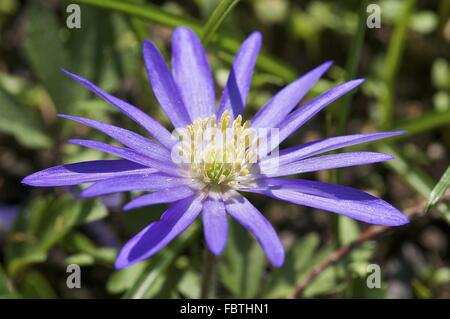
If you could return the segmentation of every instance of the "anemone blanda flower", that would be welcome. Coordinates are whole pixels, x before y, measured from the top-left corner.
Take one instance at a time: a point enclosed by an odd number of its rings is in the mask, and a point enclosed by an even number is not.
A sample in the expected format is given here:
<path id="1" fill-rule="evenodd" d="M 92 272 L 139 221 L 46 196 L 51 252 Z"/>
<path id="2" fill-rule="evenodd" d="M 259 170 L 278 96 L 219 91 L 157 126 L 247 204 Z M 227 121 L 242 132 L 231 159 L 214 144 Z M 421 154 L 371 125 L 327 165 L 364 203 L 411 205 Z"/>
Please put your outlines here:
<path id="1" fill-rule="evenodd" d="M 227 214 L 243 225 L 258 241 L 273 266 L 280 267 L 284 260 L 284 249 L 274 229 L 267 220 L 241 193 L 246 192 L 257 193 L 292 203 L 330 211 L 369 223 L 392 226 L 408 223 L 408 218 L 387 202 L 352 188 L 304 179 L 281 178 L 285 176 L 329 169 L 380 162 L 392 159 L 389 155 L 372 152 L 352 152 L 322 155 L 327 152 L 353 145 L 397 135 L 403 132 L 389 132 L 349 135 L 329 138 L 289 148 L 276 152 L 278 145 L 326 106 L 362 83 L 361 78 L 337 86 L 296 108 L 299 102 L 330 66 L 331 62 L 324 63 L 282 89 L 257 112 L 251 121 L 242 122 L 242 118 L 258 53 L 261 46 L 261 35 L 255 32 L 244 41 L 235 57 L 227 83 L 217 108 L 213 77 L 201 42 L 191 30 L 181 27 L 174 31 L 172 39 L 172 73 L 153 42 L 144 41 L 143 54 L 149 79 L 156 97 L 173 126 L 179 129 L 175 135 L 139 109 L 109 94 L 82 77 L 65 71 L 71 77 L 111 104 L 144 128 L 153 139 L 147 138 L 125 129 L 90 119 L 66 115 L 59 116 L 87 125 L 104 133 L 123 145 L 119 147 L 92 140 L 71 140 L 69 142 L 117 156 L 120 160 L 101 160 L 62 165 L 46 169 L 26 177 L 22 183 L 34 186 L 60 186 L 93 183 L 82 192 L 82 196 L 91 197 L 126 191 L 152 191 L 134 199 L 125 206 L 125 210 L 163 203 L 171 203 L 159 221 L 152 223 L 124 245 L 116 261 L 116 268 L 124 268 L 154 255 L 188 227 L 201 214 L 206 243 L 211 252 L 219 256 L 227 242 Z M 263 136 L 270 147 L 261 148 Z M 277 133 L 255 134 L 261 129 Z M 209 137 L 201 140 L 196 138 L 206 136 L 208 131 Z"/>

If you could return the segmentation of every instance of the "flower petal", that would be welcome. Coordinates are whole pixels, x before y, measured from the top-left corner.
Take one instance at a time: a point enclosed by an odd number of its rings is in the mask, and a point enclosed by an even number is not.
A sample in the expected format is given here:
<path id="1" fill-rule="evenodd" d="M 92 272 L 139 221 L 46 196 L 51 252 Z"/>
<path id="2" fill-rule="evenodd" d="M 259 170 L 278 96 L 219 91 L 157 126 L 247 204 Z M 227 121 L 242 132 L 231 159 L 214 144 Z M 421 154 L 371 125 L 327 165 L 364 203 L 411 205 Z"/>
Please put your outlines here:
<path id="1" fill-rule="evenodd" d="M 95 197 L 113 193 L 130 191 L 135 190 L 149 191 L 152 190 L 161 190 L 171 188 L 185 184 L 185 180 L 184 179 L 157 173 L 151 174 L 130 174 L 126 176 L 115 177 L 97 182 L 84 190 L 80 195 L 84 197 Z"/>
<path id="2" fill-rule="evenodd" d="M 68 140 L 69 143 L 80 145 L 89 148 L 114 155 L 137 163 L 157 169 L 159 171 L 167 173 L 173 175 L 177 173 L 177 166 L 172 163 L 168 161 L 163 161 L 149 157 L 150 156 L 143 155 L 131 149 L 117 146 L 110 145 L 102 142 L 91 140 L 76 139 Z"/>
<path id="3" fill-rule="evenodd" d="M 301 160 L 278 166 L 276 165 L 276 161 L 267 166 L 260 166 L 260 173 L 268 177 L 274 177 L 311 172 L 336 168 L 348 167 L 352 166 L 369 164 L 393 159 L 393 157 L 387 154 L 372 152 L 349 152 L 345 153 L 325 155 Z"/>
<path id="4" fill-rule="evenodd" d="M 321 182 L 299 179 L 270 178 L 260 182 L 268 186 L 258 189 L 250 189 L 248 191 L 257 193 L 297 204 L 325 210 L 337 213 L 364 222 L 388 226 L 398 226 L 408 223 L 408 217 L 386 202 L 371 195 L 355 189 L 348 187 Z"/>
<path id="5" fill-rule="evenodd" d="M 147 132 L 163 145 L 170 149 L 177 141 L 168 130 L 157 121 L 139 109 L 132 105 L 107 93 L 89 81 L 75 74 L 73 74 L 65 70 L 61 70 L 66 74 L 83 85 L 126 115 L 131 119 L 142 126 Z"/>
<path id="6" fill-rule="evenodd" d="M 182 99 L 179 91 L 164 59 L 157 47 L 151 41 L 145 40 L 143 46 L 143 51 L 144 59 L 148 76 L 155 95 L 158 101 L 175 128 L 182 128 L 190 124 L 191 120 Z"/>
<path id="7" fill-rule="evenodd" d="M 321 110 L 325 107 L 361 84 L 365 80 L 357 79 L 339 85 L 329 90 L 317 97 L 309 101 L 287 116 L 287 117 L 279 126 L 280 128 L 278 145 L 280 143 L 299 128 L 299 127 L 305 123 Z"/>
<path id="8" fill-rule="evenodd" d="M 146 167 L 126 160 L 97 160 L 56 166 L 37 172 L 26 177 L 22 181 L 22 183 L 32 186 L 39 186 L 43 187 L 56 186 L 66 186 L 98 181 L 114 177 L 125 176 L 135 173 L 140 173 L 145 174 L 156 173 L 155 169 Z"/>
<path id="9" fill-rule="evenodd" d="M 86 118 L 59 114 L 58 116 L 64 118 L 78 122 L 98 130 L 106 134 L 126 146 L 136 151 L 145 155 L 148 155 L 153 158 L 157 158 L 161 160 L 166 160 L 170 159 L 170 151 L 160 144 L 133 132 L 116 126 Z"/>
<path id="10" fill-rule="evenodd" d="M 127 242 L 120 252 L 116 260 L 115 266 L 119 269 L 125 268 L 150 257 L 156 253 L 170 242 L 187 228 L 193 222 L 200 212 L 202 207 L 200 198 L 189 197 L 175 203 L 164 213 L 159 221 L 152 223 Z"/>
<path id="11" fill-rule="evenodd" d="M 204 49 L 200 41 L 194 32 L 187 28 L 183 27 L 179 27 L 174 30 L 172 38 L 172 66 L 174 78 L 185 105 L 189 113 L 192 120 L 199 118 L 205 118 L 215 114 L 216 110 L 215 103 L 214 80 L 206 56 Z"/>
<path id="12" fill-rule="evenodd" d="M 326 62 L 318 67 L 310 71 L 295 81 L 286 86 L 280 91 L 261 108 L 252 119 L 251 126 L 253 128 L 273 128 L 278 126 L 308 92 L 333 63 L 331 62 Z"/>
<path id="13" fill-rule="evenodd" d="M 262 35 L 258 32 L 254 32 L 243 42 L 237 53 L 230 71 L 230 74 L 225 88 L 222 97 L 217 115 L 219 119 L 224 110 L 228 109 L 230 112 L 233 118 L 243 113 L 246 103 L 251 83 L 254 68 L 261 45 L 262 41 Z"/>
<path id="14" fill-rule="evenodd" d="M 278 156 L 279 165 L 283 165 L 300 160 L 323 153 L 346 147 L 359 144 L 394 136 L 406 133 L 403 131 L 398 131 L 396 132 L 383 132 L 368 134 L 358 134 L 333 137 L 317 141 L 304 144 L 287 149 L 281 150 Z M 263 163 L 272 160 L 272 157 L 267 157 L 260 162 Z"/>
<path id="15" fill-rule="evenodd" d="M 257 239 L 268 258 L 274 267 L 279 267 L 283 264 L 285 255 L 283 246 L 275 231 L 270 223 L 246 198 L 234 191 L 230 191 L 231 196 L 227 197 L 225 204 L 227 212 L 248 230 Z"/>
<path id="16" fill-rule="evenodd" d="M 221 254 L 225 248 L 228 236 L 228 226 L 226 213 L 224 204 L 221 198 L 216 198 L 208 197 L 203 204 L 203 210 L 202 214 L 203 228 L 206 242 L 210 251 L 217 256 Z"/>
<path id="17" fill-rule="evenodd" d="M 143 195 L 136 198 L 131 201 L 124 206 L 124 210 L 126 211 L 138 208 L 152 205 L 157 204 L 165 203 L 169 203 L 177 201 L 193 195 L 194 193 L 189 187 L 185 186 L 176 187 L 163 190 L 148 194 Z"/>

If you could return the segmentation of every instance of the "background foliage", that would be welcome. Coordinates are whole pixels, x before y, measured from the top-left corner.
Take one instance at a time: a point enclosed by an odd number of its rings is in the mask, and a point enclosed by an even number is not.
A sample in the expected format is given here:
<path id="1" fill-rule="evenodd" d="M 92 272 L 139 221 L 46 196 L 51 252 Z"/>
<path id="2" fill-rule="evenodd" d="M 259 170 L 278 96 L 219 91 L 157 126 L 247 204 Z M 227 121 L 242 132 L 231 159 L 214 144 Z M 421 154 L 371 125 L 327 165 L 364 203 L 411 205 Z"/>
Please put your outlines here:
<path id="1" fill-rule="evenodd" d="M 155 41 L 166 56 L 170 56 L 170 36 L 172 28 L 181 25 L 193 28 L 207 45 L 217 85 L 223 87 L 232 58 L 241 41 L 252 31 L 260 30 L 264 37 L 264 52 L 258 61 L 248 107 L 250 114 L 262 106 L 280 87 L 326 60 L 333 59 L 336 64 L 311 92 L 308 99 L 347 79 L 364 76 L 367 80 L 357 93 L 337 101 L 298 133 L 291 144 L 337 134 L 406 129 L 408 134 L 368 146 L 395 155 L 395 160 L 384 164 L 311 174 L 306 177 L 357 187 L 383 198 L 403 210 L 418 206 L 419 212 L 408 226 L 391 230 L 375 241 L 367 240 L 319 274 L 301 293 L 304 297 L 450 298 L 450 208 L 441 199 L 448 187 L 450 144 L 450 2 L 446 0 L 393 0 L 371 1 L 381 6 L 382 28 L 369 30 L 365 25 L 367 1 L 295 1 L 284 0 L 210 1 L 73 0 L 81 5 L 81 29 L 67 29 L 66 2 L 55 0 L 1 0 L 0 5 L 0 298 L 115 298 L 196 297 L 200 295 L 204 245 L 200 224 L 196 224 L 156 256 L 147 261 L 121 271 L 114 270 L 113 263 L 118 250 L 125 241 L 150 221 L 159 218 L 164 206 L 123 213 L 120 207 L 131 195 L 115 195 L 92 201 L 78 199 L 78 188 L 43 189 L 26 187 L 19 182 L 27 174 L 55 164 L 105 158 L 104 154 L 63 143 L 68 137 L 106 138 L 96 132 L 55 117 L 58 112 L 88 117 L 140 131 L 133 123 L 61 73 L 60 67 L 81 74 L 107 90 L 135 104 L 159 120 L 167 123 L 155 100 L 145 75 L 140 47 L 144 37 Z M 324 212 L 251 196 L 252 201 L 273 222 L 288 250 L 287 265 L 277 270 L 270 268 L 257 242 L 233 222 L 227 249 L 218 262 L 215 295 L 219 297 L 260 297 L 283 298 L 292 296 L 295 287 L 302 284 L 316 267 L 341 247 L 352 243 L 370 226 Z M 82 289 L 68 289 L 66 285 L 66 266 L 72 263 L 82 265 Z M 382 288 L 367 289 L 367 264 L 378 263 L 382 271 Z M 419 209 L 427 203 L 429 209 L 424 213 Z"/>

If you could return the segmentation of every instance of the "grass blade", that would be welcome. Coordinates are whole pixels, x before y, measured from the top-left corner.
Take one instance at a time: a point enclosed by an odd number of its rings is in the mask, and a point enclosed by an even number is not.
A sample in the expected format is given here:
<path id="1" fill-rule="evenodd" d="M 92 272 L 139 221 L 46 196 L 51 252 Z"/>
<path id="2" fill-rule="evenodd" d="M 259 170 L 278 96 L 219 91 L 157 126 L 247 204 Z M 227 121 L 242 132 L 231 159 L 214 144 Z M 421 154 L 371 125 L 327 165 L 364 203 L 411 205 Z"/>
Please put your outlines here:
<path id="1" fill-rule="evenodd" d="M 366 27 L 367 11 L 366 13 L 368 0 L 364 0 L 361 2 L 356 33 L 353 39 L 347 61 L 346 70 L 346 82 L 357 77 L 357 73 L 364 41 Z M 338 117 L 338 134 L 345 134 L 347 129 L 346 130 L 348 116 L 351 102 L 353 97 L 354 92 L 351 92 L 343 97 L 342 103 Z"/>
<path id="2" fill-rule="evenodd" d="M 151 22 L 171 27 L 185 26 L 190 28 L 198 34 L 202 32 L 202 23 L 196 19 L 183 17 L 166 12 L 157 6 L 147 3 L 145 5 L 132 3 L 120 0 L 72 0 L 69 2 L 90 5 L 97 7 L 122 13 L 131 16 L 139 18 Z M 256 66 L 262 70 L 282 78 L 285 82 L 289 82 L 297 78 L 297 73 L 288 65 L 278 59 L 266 54 L 260 54 Z M 240 42 L 229 36 L 221 35 L 212 40 L 221 50 L 235 55 L 240 45 Z"/>
<path id="3" fill-rule="evenodd" d="M 233 8 L 240 0 L 222 0 L 217 6 L 207 21 L 204 28 L 202 38 L 203 45 L 206 47 L 219 27 L 222 23 L 227 15 L 230 13 Z"/>
<path id="4" fill-rule="evenodd" d="M 450 185 L 450 166 L 449 166 L 442 176 L 438 183 L 436 185 L 431 192 L 429 199 L 428 198 L 427 209 L 428 209 L 434 206 L 442 197 Z"/>
<path id="5" fill-rule="evenodd" d="M 415 5 L 415 0 L 405 0 L 403 3 L 402 10 L 393 33 L 390 40 L 384 66 L 384 74 L 383 79 L 385 82 L 386 88 L 386 92 L 382 95 L 381 99 L 379 119 L 382 128 L 391 127 L 394 110 L 394 104 L 396 85 L 396 78 L 401 62 L 402 52 L 403 54 L 408 28 L 409 20 L 413 13 Z"/>

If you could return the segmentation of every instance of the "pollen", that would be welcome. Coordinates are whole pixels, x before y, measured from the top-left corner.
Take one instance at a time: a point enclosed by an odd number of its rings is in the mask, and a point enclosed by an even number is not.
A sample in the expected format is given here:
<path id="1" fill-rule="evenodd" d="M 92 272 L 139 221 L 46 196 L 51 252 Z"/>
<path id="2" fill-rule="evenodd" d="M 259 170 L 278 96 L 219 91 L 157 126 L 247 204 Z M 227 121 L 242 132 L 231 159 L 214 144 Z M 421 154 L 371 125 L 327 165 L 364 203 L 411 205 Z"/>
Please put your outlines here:
<path id="1" fill-rule="evenodd" d="M 256 161 L 256 138 L 250 127 L 250 121 L 242 122 L 242 115 L 237 116 L 232 122 L 229 111 L 225 110 L 218 121 L 215 115 L 204 119 L 196 119 L 193 124 L 189 125 L 184 129 L 179 131 L 180 141 L 178 145 L 178 154 L 182 159 L 185 166 L 193 176 L 206 186 L 226 186 L 233 187 L 249 177 L 251 167 Z"/>

